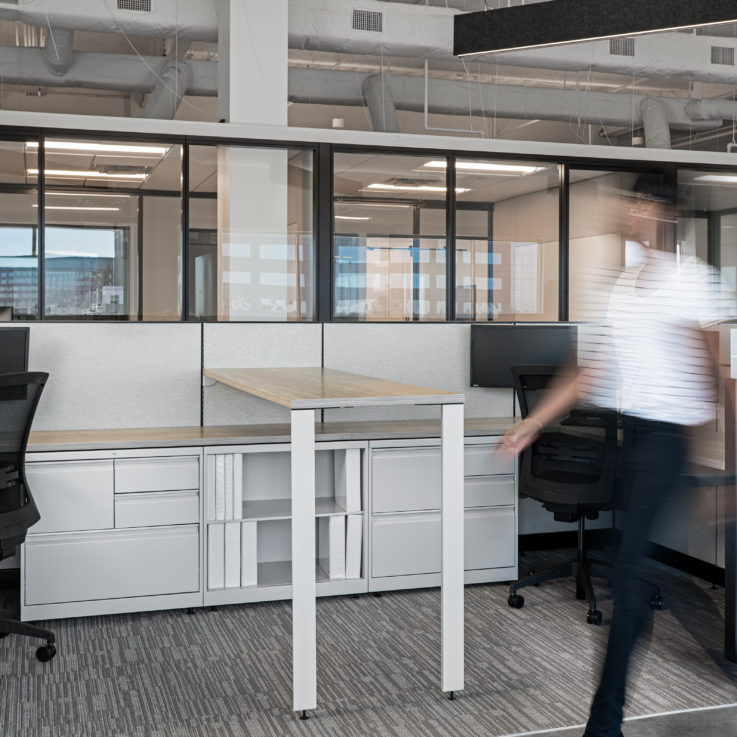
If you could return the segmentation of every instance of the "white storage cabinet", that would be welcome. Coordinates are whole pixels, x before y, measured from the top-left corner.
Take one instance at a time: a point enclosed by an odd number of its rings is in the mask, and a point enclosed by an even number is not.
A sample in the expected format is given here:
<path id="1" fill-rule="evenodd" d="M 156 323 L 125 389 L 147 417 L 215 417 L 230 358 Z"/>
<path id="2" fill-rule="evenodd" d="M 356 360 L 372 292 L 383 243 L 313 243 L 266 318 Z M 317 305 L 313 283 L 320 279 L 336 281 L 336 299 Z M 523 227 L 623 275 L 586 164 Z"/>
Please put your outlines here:
<path id="1" fill-rule="evenodd" d="M 202 604 L 200 538 L 201 448 L 42 453 L 30 453 L 26 461 L 26 474 L 42 519 L 29 530 L 21 555 L 21 619 L 32 620 L 196 606 Z"/>
<path id="2" fill-rule="evenodd" d="M 370 559 L 369 590 L 375 591 L 440 585 L 441 551 L 441 452 L 437 439 L 422 440 L 378 441 L 370 443 L 371 470 L 370 477 Z M 515 461 L 503 458 L 497 451 L 501 440 L 497 437 L 466 437 L 464 451 L 464 496 L 465 518 L 464 540 L 466 584 L 512 580 L 517 579 L 517 495 Z"/>

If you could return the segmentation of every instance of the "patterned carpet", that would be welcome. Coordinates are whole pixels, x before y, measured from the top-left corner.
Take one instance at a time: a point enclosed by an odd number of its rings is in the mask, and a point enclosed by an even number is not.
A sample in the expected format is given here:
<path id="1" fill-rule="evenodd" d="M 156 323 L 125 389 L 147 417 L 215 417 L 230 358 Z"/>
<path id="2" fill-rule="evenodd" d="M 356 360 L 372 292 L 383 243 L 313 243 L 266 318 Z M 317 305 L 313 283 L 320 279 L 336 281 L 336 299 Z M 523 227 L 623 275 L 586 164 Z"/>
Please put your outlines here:
<path id="1" fill-rule="evenodd" d="M 509 609 L 505 585 L 481 585 L 466 588 L 466 689 L 452 703 L 439 692 L 439 591 L 426 590 L 324 599 L 318 601 L 318 710 L 304 723 L 291 712 L 291 606 L 285 602 L 203 609 L 192 614 L 176 611 L 53 621 L 59 655 L 46 665 L 34 659 L 36 642 L 13 636 L 0 640 L 0 716 L 3 736 L 22 737 L 345 737 L 368 735 L 387 737 L 488 737 L 564 727 L 584 723 L 606 640 L 611 604 L 607 589 L 599 587 L 604 624 L 598 627 L 585 623 L 586 604 L 575 600 L 572 581 L 556 581 L 525 591 L 526 603 L 522 610 Z M 655 613 L 651 639 L 643 646 L 628 711 L 632 716 L 737 702 L 737 667 L 722 658 L 723 591 L 653 562 L 646 574 L 662 586 L 666 610 Z M 625 736 L 641 734 L 634 729 L 647 720 L 626 724 Z M 576 737 L 581 730 L 557 734 Z"/>

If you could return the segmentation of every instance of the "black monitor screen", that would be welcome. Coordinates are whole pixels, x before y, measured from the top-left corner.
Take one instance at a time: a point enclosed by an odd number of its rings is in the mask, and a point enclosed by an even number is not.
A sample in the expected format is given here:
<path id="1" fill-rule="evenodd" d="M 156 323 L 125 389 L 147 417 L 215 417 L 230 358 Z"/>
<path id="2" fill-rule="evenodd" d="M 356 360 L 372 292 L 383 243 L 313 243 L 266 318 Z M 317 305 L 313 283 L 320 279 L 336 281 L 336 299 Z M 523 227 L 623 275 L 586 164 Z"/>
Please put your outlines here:
<path id="1" fill-rule="evenodd" d="M 0 374 L 24 372 L 28 370 L 29 327 L 13 327 L 11 328 L 0 328 Z"/>
<path id="2" fill-rule="evenodd" d="M 471 325 L 471 386 L 513 388 L 511 365 L 554 365 L 561 366 L 568 362 L 575 363 L 576 357 L 577 329 L 576 325 Z"/>

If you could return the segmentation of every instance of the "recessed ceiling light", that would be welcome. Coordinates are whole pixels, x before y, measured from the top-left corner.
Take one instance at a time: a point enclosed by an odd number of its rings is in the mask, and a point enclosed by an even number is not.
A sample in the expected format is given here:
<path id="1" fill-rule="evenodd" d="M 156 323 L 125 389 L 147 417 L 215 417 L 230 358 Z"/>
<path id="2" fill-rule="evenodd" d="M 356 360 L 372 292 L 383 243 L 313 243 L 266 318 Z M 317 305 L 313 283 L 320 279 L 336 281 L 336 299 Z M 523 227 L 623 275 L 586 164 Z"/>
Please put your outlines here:
<path id="1" fill-rule="evenodd" d="M 166 146 L 152 146 L 132 144 L 114 144 L 98 143 L 78 141 L 57 141 L 46 139 L 44 145 L 47 150 L 70 151 L 80 151 L 94 154 L 115 153 L 141 154 L 163 156 L 168 152 L 170 147 Z M 38 148 L 40 144 L 36 141 L 27 141 L 25 145 L 29 148 Z"/>
<path id="2" fill-rule="evenodd" d="M 691 181 L 710 183 L 737 184 L 737 175 L 730 175 L 712 174 L 710 175 L 704 175 L 696 177 Z"/>
<path id="3" fill-rule="evenodd" d="M 112 173 L 93 170 L 67 170 L 45 169 L 44 172 L 47 177 L 58 178 L 65 178 L 69 177 L 76 178 L 86 178 L 105 179 L 141 181 L 147 178 L 147 173 Z M 39 170 L 36 168 L 26 170 L 27 175 L 38 175 Z"/>
<path id="4" fill-rule="evenodd" d="M 367 189 L 373 190 L 396 191 L 407 191 L 434 192 L 445 193 L 447 188 L 443 186 L 423 185 L 398 185 L 378 183 L 375 183 L 368 185 Z M 456 188 L 456 193 L 464 193 L 470 191 L 468 188 Z"/>
<path id="5" fill-rule="evenodd" d="M 85 211 L 102 211 L 119 212 L 121 208 L 115 207 L 107 207 L 85 206 L 55 206 L 45 205 L 44 210 L 62 210 Z M 34 203 L 31 207 L 38 208 L 38 204 Z"/>
<path id="6" fill-rule="evenodd" d="M 501 174 L 519 174 L 524 175 L 542 171 L 545 167 L 540 167 L 528 165 L 500 164 L 490 162 L 476 161 L 456 161 L 455 165 L 457 170 L 470 171 L 480 171 Z M 423 167 L 443 169 L 447 168 L 447 161 L 443 160 L 435 160 L 423 164 Z"/>

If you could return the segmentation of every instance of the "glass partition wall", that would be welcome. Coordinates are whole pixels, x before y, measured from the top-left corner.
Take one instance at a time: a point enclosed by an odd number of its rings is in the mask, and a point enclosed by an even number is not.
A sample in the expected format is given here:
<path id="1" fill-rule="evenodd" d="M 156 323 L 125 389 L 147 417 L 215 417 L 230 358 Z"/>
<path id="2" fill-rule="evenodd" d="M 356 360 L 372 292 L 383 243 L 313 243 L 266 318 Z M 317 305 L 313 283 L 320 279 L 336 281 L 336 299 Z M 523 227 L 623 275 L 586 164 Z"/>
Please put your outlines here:
<path id="1" fill-rule="evenodd" d="M 194 145 L 189 147 L 188 293 L 188 319 L 205 320 L 305 321 L 314 319 L 314 156 L 312 150 L 216 145 Z"/>
<path id="2" fill-rule="evenodd" d="M 0 140 L 0 320 L 307 321 L 530 321 L 587 320 L 599 278 L 610 278 L 642 257 L 640 243 L 656 242 L 721 267 L 726 283 L 737 289 L 737 174 L 730 168 L 612 162 L 610 169 L 594 160 L 573 162 L 412 150 L 334 148 L 328 144 L 271 144 L 195 139 L 143 139 L 13 133 Z M 645 172 L 678 185 L 678 222 L 642 224 L 632 238 L 633 184 Z"/>
<path id="3" fill-rule="evenodd" d="M 165 143 L 50 138 L 45 140 L 44 253 L 45 319 L 85 319 L 178 321 L 181 317 L 181 199 L 182 145 Z"/>
<path id="4" fill-rule="evenodd" d="M 559 166 L 550 163 L 458 158 L 456 162 L 456 318 L 474 321 L 558 321 L 559 226 Z"/>
<path id="5" fill-rule="evenodd" d="M 35 149 L 22 141 L 0 141 L 0 320 L 33 320 L 39 317 L 39 258 L 38 217 L 38 139 Z"/>
<path id="6" fill-rule="evenodd" d="M 363 321 L 437 321 L 446 319 L 446 158 L 436 168 L 430 156 L 371 153 L 336 153 L 334 159 L 334 211 L 333 274 L 334 318 Z"/>

